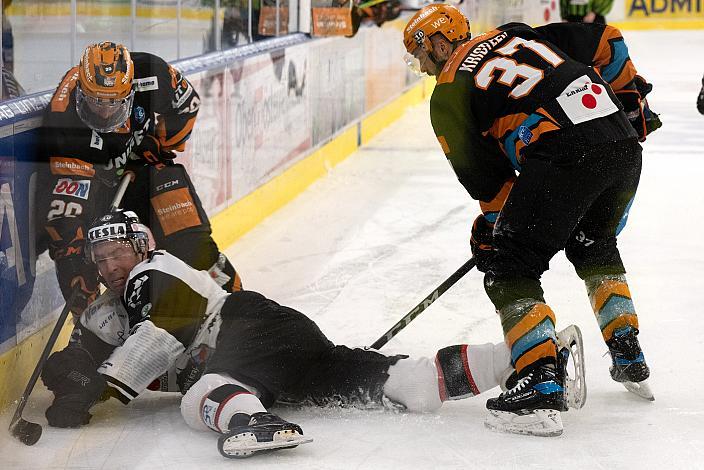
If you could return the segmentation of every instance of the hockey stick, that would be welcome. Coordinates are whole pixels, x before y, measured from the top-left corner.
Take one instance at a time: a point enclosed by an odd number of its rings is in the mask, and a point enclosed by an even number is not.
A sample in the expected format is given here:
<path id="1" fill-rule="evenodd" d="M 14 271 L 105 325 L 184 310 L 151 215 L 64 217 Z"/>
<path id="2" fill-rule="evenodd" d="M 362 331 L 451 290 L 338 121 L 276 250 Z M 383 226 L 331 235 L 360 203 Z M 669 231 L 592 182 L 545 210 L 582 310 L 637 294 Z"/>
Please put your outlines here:
<path id="1" fill-rule="evenodd" d="M 22 413 L 30 395 L 40 375 L 44 365 L 62 329 L 74 302 L 79 295 L 79 290 L 75 289 L 66 303 L 57 321 L 22 395 L 19 400 L 17 408 L 10 423 L 8 428 L 12 436 L 18 439 L 24 444 L 29 446 L 33 445 L 40 439 L 42 432 L 41 424 L 30 422 L 22 418 Z M 126 172 L 123 176 L 117 190 L 109 209 L 111 211 L 118 207 L 130 182 L 134 179 L 134 173 L 130 172 Z"/>
<path id="2" fill-rule="evenodd" d="M 454 273 L 449 277 L 401 319 L 370 346 L 370 348 L 378 350 L 382 347 L 403 329 L 415 318 L 426 309 L 445 292 L 476 265 L 476 261 L 473 256 L 466 262 Z"/>

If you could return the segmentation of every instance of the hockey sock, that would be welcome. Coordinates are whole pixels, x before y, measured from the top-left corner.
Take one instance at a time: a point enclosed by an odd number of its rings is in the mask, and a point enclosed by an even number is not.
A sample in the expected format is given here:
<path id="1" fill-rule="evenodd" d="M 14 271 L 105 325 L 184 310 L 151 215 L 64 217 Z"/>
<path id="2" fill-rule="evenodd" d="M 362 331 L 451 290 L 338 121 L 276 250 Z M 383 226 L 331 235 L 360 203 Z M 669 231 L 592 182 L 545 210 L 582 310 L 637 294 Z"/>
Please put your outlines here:
<path id="1" fill-rule="evenodd" d="M 631 327 L 638 331 L 638 320 L 627 283 L 624 275 L 598 275 L 587 277 L 585 283 L 590 301 L 605 343 L 612 339 L 614 332 L 624 327 Z"/>
<path id="2" fill-rule="evenodd" d="M 251 414 L 262 411 L 266 411 L 256 395 L 256 389 L 240 382 L 226 374 L 209 373 L 204 375 L 190 387 L 183 397 L 180 406 L 182 416 L 189 427 L 200 430 L 214 429 L 219 432 L 228 428 L 230 419 L 235 413 L 240 412 Z"/>
<path id="3" fill-rule="evenodd" d="M 501 320 L 506 342 L 511 352 L 511 360 L 519 376 L 524 368 L 542 363 L 556 365 L 557 350 L 556 346 L 557 342 L 555 328 L 555 315 L 551 308 L 543 302 L 533 299 L 522 299 L 508 305 L 500 310 Z"/>
<path id="4" fill-rule="evenodd" d="M 207 396 L 203 398 L 201 406 L 201 418 L 205 425 L 219 433 L 223 433 L 228 431 L 230 422 L 233 416 L 237 414 L 244 414 L 248 416 L 258 412 L 267 412 L 261 403 L 258 398 L 246 389 L 238 385 L 232 384 L 227 384 L 219 387 L 210 392 Z"/>
<path id="5" fill-rule="evenodd" d="M 435 360 L 438 373 L 438 385 L 442 401 L 460 399 L 473 396 L 496 387 L 508 369 L 512 371 L 513 369 L 510 363 L 510 355 L 507 346 L 503 343 L 495 344 L 487 343 L 479 345 L 459 345 L 449 346 L 438 351 Z"/>

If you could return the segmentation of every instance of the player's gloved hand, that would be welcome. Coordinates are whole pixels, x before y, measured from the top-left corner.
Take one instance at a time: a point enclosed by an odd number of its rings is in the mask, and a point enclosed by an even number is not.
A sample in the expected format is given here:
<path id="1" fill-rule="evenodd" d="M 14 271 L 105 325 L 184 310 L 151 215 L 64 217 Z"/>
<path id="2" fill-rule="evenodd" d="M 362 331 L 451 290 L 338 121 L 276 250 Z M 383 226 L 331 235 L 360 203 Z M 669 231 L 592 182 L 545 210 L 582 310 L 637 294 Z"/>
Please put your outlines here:
<path id="1" fill-rule="evenodd" d="M 631 124 L 636 131 L 641 142 L 645 141 L 646 136 L 662 126 L 661 122 L 658 115 L 650 109 L 646 96 L 652 89 L 652 84 L 647 83 L 642 77 L 636 76 L 631 84 L 616 93 L 624 108 L 624 110 Z"/>
<path id="2" fill-rule="evenodd" d="M 477 269 L 482 272 L 487 271 L 494 257 L 496 251 L 493 242 L 493 231 L 494 225 L 489 222 L 481 213 L 474 221 L 472 228 L 470 243 L 471 250 L 476 262 Z"/>
<path id="3" fill-rule="evenodd" d="M 50 426 L 61 428 L 75 428 L 89 423 L 92 416 L 88 411 L 91 404 L 86 404 L 84 397 L 78 393 L 55 398 L 51 406 L 46 410 L 45 415 Z"/>
<path id="4" fill-rule="evenodd" d="M 138 158 L 149 164 L 159 168 L 171 163 L 176 156 L 173 152 L 162 149 L 159 140 L 155 137 L 151 135 L 146 135 L 138 147 L 133 152 Z"/>
<path id="5" fill-rule="evenodd" d="M 699 113 L 704 115 L 704 76 L 702 79 L 702 87 L 699 93 L 697 100 L 697 108 L 699 112 Z"/>
<path id="6" fill-rule="evenodd" d="M 91 302 L 92 302 L 97 298 L 99 291 L 99 284 L 97 276 L 91 276 L 77 275 L 72 278 L 69 284 L 72 292 L 76 292 L 76 295 L 72 295 L 66 300 L 72 304 L 68 307 L 75 317 L 79 317 Z"/>
<path id="7" fill-rule="evenodd" d="M 56 427 L 76 427 L 88 423 L 91 416 L 89 412 L 90 407 L 97 401 L 106 386 L 104 378 L 97 372 L 97 368 L 89 352 L 81 347 L 69 346 L 63 350 L 55 353 L 50 356 L 42 370 L 41 377 L 47 388 L 54 393 L 55 399 L 45 414 L 50 425 Z"/>

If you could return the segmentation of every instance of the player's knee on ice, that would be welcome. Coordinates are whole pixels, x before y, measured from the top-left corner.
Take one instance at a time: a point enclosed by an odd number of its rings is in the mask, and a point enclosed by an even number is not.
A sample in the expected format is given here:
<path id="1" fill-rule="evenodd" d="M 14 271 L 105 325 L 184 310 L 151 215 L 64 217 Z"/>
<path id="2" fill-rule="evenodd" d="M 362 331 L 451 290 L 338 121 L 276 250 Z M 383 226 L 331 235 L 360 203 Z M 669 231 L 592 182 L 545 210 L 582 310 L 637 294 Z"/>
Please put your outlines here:
<path id="1" fill-rule="evenodd" d="M 206 430 L 210 429 L 221 433 L 227 431 L 232 416 L 237 413 L 243 413 L 249 415 L 259 412 L 266 412 L 265 408 L 257 397 L 255 389 L 240 382 L 224 374 L 205 374 L 189 389 L 182 399 L 181 406 L 181 414 L 189 427 L 200 430 Z"/>

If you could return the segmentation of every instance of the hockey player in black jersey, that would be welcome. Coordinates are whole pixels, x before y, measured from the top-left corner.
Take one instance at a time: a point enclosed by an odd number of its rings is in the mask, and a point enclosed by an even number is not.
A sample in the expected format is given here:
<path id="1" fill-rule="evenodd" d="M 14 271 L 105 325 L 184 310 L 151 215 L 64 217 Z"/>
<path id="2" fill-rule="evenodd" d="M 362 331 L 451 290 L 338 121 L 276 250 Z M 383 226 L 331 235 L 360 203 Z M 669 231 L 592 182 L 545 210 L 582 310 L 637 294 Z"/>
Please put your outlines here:
<path id="1" fill-rule="evenodd" d="M 124 46 L 108 41 L 86 47 L 78 65 L 68 71 L 57 88 L 44 114 L 40 134 L 39 157 L 40 162 L 38 187 L 47 189 L 39 193 L 37 207 L 38 253 L 47 249 L 55 262 L 60 287 L 66 300 L 76 285 L 84 292 L 71 307 L 75 316 L 97 295 L 98 283 L 95 266 L 83 260 L 84 235 L 91 221 L 107 209 L 122 173 L 128 166 L 137 176 L 126 192 L 122 205 L 136 212 L 151 229 L 160 245 L 195 268 L 207 270 L 230 290 L 238 288 L 239 281 L 233 267 L 219 251 L 211 236 L 210 223 L 185 169 L 173 159 L 183 150 L 194 126 L 200 103 L 198 94 L 186 77 L 159 57 L 148 53 L 128 51 Z"/>
<path id="2" fill-rule="evenodd" d="M 430 103 L 431 121 L 439 143 L 458 178 L 473 199 L 478 200 L 482 211 L 472 225 L 471 247 L 479 269 L 485 273 L 484 287 L 500 316 L 505 338 L 511 349 L 511 359 L 520 379 L 515 388 L 488 402 L 487 426 L 518 433 L 532 433 L 532 427 L 543 425 L 562 429 L 560 414 L 562 391 L 554 373 L 557 356 L 554 313 L 545 301 L 539 279 L 553 256 L 562 248 L 584 282 L 601 331 L 612 357 L 611 376 L 645 398 L 653 399 L 645 381 L 650 376 L 637 337 L 639 326 L 616 241 L 636 192 L 641 169 L 641 148 L 638 142 L 661 125 L 657 115 L 650 110 L 644 96 L 653 88 L 637 74 L 619 30 L 602 24 L 555 23 L 535 28 L 519 23 L 509 23 L 471 39 L 469 20 L 452 5 L 431 4 L 418 11 L 410 20 L 403 34 L 408 65 L 438 78 Z"/>
<path id="3" fill-rule="evenodd" d="M 259 451 L 291 447 L 310 441 L 299 426 L 270 413 L 267 408 L 279 400 L 316 404 L 382 404 L 386 402 L 417 412 L 437 411 L 444 401 L 470 397 L 493 388 L 512 373 L 506 344 L 456 345 L 443 348 L 432 358 L 413 359 L 403 355 L 386 356 L 375 351 L 332 344 L 309 317 L 250 291 L 225 292 L 203 271 L 195 270 L 166 251 L 154 250 L 153 237 L 133 213 L 121 210 L 104 216 L 87 232 L 89 254 L 95 262 L 109 292 L 90 305 L 77 324 L 69 347 L 49 357 L 41 378 L 56 397 L 45 413 L 50 426 L 73 427 L 89 423 L 89 410 L 106 387 L 125 404 L 147 389 L 184 392 L 180 410 L 189 427 L 220 432 L 219 449 L 226 457 L 245 457 Z M 566 377 L 566 364 L 560 369 L 561 379 L 570 383 L 570 405 L 579 409 L 584 403 L 586 392 L 579 331 L 573 326 L 560 333 L 563 357 L 573 353 L 575 368 L 571 379 Z"/>

